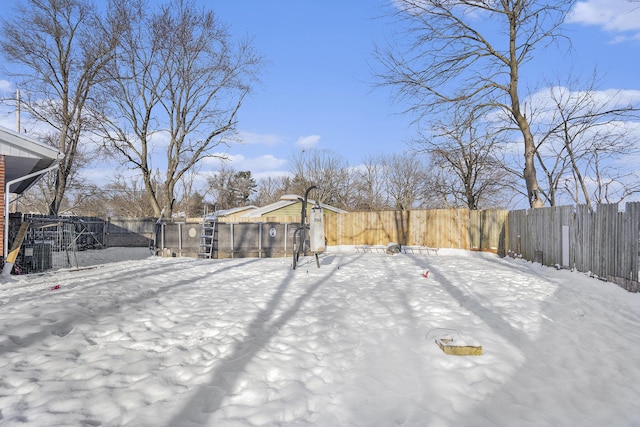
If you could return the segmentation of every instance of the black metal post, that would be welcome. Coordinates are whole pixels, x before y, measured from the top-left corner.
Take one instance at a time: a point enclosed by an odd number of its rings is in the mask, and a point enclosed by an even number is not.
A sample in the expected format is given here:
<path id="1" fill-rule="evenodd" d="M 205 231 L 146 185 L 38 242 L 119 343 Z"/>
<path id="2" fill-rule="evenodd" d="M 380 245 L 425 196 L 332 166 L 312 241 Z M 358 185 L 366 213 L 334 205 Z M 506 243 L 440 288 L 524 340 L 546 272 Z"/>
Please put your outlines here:
<path id="1" fill-rule="evenodd" d="M 312 185 L 314 186 L 311 186 L 306 190 L 304 199 L 302 203 L 301 219 L 301 223 L 302 231 L 301 230 L 302 245 L 300 246 L 304 247 L 304 243 L 306 239 L 305 233 L 306 225 L 306 210 L 308 199 L 309 192 L 313 189 L 318 187 L 316 185 Z M 304 250 L 303 248 L 302 253 L 304 256 Z"/>
<path id="2" fill-rule="evenodd" d="M 306 189 L 304 199 L 301 199 L 302 204 L 300 225 L 296 232 L 299 230 L 300 232 L 300 245 L 294 253 L 294 257 L 293 268 L 295 269 L 298 260 L 301 254 L 304 255 L 304 244 L 306 237 L 305 233 L 306 229 L 306 207 L 307 205 L 309 192 L 313 189 L 318 188 L 315 184 Z M 295 232 L 294 234 L 294 243 L 295 241 Z"/>

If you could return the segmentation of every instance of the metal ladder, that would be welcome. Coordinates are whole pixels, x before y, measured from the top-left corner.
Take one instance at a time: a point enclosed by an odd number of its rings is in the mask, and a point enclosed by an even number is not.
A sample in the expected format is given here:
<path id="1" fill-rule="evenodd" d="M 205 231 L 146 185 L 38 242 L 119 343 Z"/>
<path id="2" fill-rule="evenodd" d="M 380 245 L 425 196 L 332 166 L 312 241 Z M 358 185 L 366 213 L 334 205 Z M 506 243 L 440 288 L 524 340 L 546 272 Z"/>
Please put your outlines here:
<path id="1" fill-rule="evenodd" d="M 198 255 L 199 258 L 210 259 L 217 258 L 218 240 L 218 226 L 217 217 L 208 217 L 204 216 L 201 229 L 201 238 Z"/>

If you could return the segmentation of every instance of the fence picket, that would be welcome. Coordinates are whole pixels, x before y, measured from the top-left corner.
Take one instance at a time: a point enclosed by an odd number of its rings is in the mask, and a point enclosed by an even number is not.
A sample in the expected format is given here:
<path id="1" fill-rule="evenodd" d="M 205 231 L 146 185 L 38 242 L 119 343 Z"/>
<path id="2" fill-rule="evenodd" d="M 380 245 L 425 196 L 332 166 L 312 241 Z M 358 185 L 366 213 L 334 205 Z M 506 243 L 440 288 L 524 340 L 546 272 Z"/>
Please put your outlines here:
<path id="1" fill-rule="evenodd" d="M 400 211 L 356 212 L 325 216 L 325 235 L 328 246 L 343 245 L 384 245 L 390 242 L 397 242 L 405 245 L 490 251 L 519 256 L 531 262 L 542 253 L 541 261 L 546 265 L 562 265 L 562 226 L 569 226 L 569 267 L 582 272 L 588 272 L 603 279 L 613 281 L 630 291 L 639 291 L 640 243 L 640 202 L 626 203 L 624 212 L 619 212 L 617 204 L 600 204 L 595 211 L 586 205 L 553 207 L 511 211 L 499 210 L 471 211 L 467 209 L 447 209 Z M 121 234 L 128 233 L 143 236 L 147 241 L 153 232 L 155 219 L 112 218 L 100 225 L 111 242 Z M 266 222 L 296 224 L 294 216 L 261 218 Z M 89 227 L 89 221 L 83 221 L 84 227 Z"/>
<path id="2" fill-rule="evenodd" d="M 508 230 L 507 249 L 508 253 L 517 254 L 528 260 L 535 260 L 535 252 L 542 251 L 544 265 L 562 265 L 561 230 L 563 224 L 569 226 L 571 267 L 582 272 L 590 273 L 604 280 L 613 281 L 629 291 L 638 291 L 639 285 L 638 280 L 640 234 L 640 202 L 626 203 L 625 212 L 619 212 L 617 204 L 600 204 L 595 211 L 585 205 L 571 206 L 542 208 L 528 210 L 512 211 L 508 214 Z"/>

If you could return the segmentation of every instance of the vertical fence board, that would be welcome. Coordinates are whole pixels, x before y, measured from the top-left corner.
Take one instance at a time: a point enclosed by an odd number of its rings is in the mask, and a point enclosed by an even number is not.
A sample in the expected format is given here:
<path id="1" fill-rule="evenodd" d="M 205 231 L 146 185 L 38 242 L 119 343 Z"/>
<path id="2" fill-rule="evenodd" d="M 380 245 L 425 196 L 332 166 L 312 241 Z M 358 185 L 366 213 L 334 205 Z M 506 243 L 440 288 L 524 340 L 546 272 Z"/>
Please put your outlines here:
<path id="1" fill-rule="evenodd" d="M 625 212 L 619 212 L 617 204 L 600 204 L 595 211 L 585 205 L 542 208 L 509 212 L 507 219 L 508 228 L 507 245 L 507 253 L 520 256 L 532 262 L 541 252 L 544 265 L 562 265 L 562 225 L 569 226 L 570 246 L 569 251 L 570 267 L 582 272 L 586 272 L 605 280 L 613 281 L 629 291 L 638 291 L 639 283 L 638 277 L 640 242 L 640 202 L 626 203 Z"/>
<path id="2" fill-rule="evenodd" d="M 506 238 L 505 233 L 508 211 L 503 210 L 471 211 L 464 209 L 440 209 L 434 210 L 359 212 L 350 212 L 327 219 L 325 232 L 328 245 L 381 245 L 394 242 L 408 245 L 498 251 L 499 248 L 504 247 Z"/>
<path id="3" fill-rule="evenodd" d="M 479 211 L 470 211 L 466 209 L 445 209 L 408 211 L 353 212 L 325 217 L 325 233 L 328 245 L 383 245 L 390 242 L 433 247 L 499 251 L 501 247 L 504 253 L 532 260 L 541 252 L 544 265 L 562 265 L 562 226 L 569 226 L 569 251 L 570 267 L 582 272 L 587 272 L 604 279 L 614 281 L 628 290 L 637 290 L 639 281 L 640 247 L 640 201 L 625 204 L 624 212 L 619 212 L 617 204 L 599 205 L 595 210 L 586 205 L 555 207 L 510 211 L 495 210 Z M 142 228 L 142 224 L 130 223 L 125 228 Z M 269 220 L 282 222 L 282 218 L 269 218 Z"/>

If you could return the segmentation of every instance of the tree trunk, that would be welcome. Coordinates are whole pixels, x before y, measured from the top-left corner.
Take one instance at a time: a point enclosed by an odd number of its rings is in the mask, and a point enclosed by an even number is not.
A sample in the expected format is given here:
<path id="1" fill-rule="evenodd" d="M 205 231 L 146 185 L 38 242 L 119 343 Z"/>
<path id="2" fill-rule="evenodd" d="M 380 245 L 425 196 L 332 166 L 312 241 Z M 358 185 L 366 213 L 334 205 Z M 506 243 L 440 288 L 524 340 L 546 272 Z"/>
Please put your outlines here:
<path id="1" fill-rule="evenodd" d="M 59 212 L 64 197 L 66 186 L 66 178 L 65 173 L 63 167 L 56 169 L 56 175 L 54 192 L 53 197 L 49 205 L 49 215 L 53 216 L 57 216 Z"/>
<path id="2" fill-rule="evenodd" d="M 531 130 L 527 118 L 521 113 L 518 88 L 519 76 L 519 66 L 518 53 L 516 47 L 518 22 L 515 15 L 510 15 L 510 65 L 510 75 L 509 94 L 511 102 L 511 113 L 523 136 L 524 142 L 524 149 L 525 165 L 523 173 L 525 181 L 529 202 L 531 208 L 536 208 L 544 206 L 540 197 L 535 164 L 535 160 L 536 148 Z"/>
<path id="3" fill-rule="evenodd" d="M 529 198 L 530 207 L 534 208 L 543 207 L 543 203 L 539 193 L 539 188 L 534 161 L 535 157 L 535 144 L 528 124 L 525 118 L 525 126 L 520 128 L 524 137 L 525 145 L 525 162 L 524 175 L 527 191 Z"/>
<path id="4" fill-rule="evenodd" d="M 151 176 L 148 171 L 144 170 L 143 173 L 143 180 L 146 192 L 148 196 L 149 201 L 153 209 L 155 217 L 160 218 L 162 215 L 162 210 L 157 200 L 157 195 L 155 190 L 153 187 L 151 180 Z"/>

